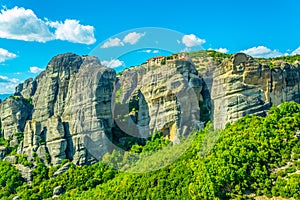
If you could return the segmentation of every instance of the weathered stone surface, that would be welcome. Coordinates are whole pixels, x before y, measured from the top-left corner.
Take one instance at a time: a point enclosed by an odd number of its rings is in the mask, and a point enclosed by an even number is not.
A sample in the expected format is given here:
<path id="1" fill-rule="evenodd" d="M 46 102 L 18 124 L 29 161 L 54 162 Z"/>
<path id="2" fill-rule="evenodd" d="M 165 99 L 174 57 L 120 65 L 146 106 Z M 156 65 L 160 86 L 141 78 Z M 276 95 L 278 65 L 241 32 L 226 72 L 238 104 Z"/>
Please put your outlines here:
<path id="1" fill-rule="evenodd" d="M 20 146 L 18 150 L 24 154 L 27 154 L 29 160 L 33 160 L 32 156 L 34 152 L 44 160 L 50 159 L 51 163 L 55 165 L 61 163 L 62 160 L 67 158 L 80 165 L 92 163 L 98 161 L 108 150 L 109 141 L 106 135 L 110 135 L 113 122 L 112 118 L 111 103 L 111 97 L 113 92 L 116 75 L 112 69 L 103 67 L 98 59 L 93 57 L 83 57 L 69 53 L 54 57 L 49 63 L 46 69 L 34 80 L 30 80 L 17 88 L 16 93 L 23 95 L 28 94 L 28 88 L 34 88 L 30 94 L 34 108 L 31 120 L 26 121 L 26 126 L 24 132 L 24 141 Z M 28 87 L 34 83 L 36 87 Z"/>
<path id="2" fill-rule="evenodd" d="M 199 125 L 201 120 L 206 121 L 200 114 L 200 109 L 201 105 L 208 107 L 210 101 L 206 101 L 204 105 L 203 96 L 204 89 L 206 86 L 202 78 L 198 76 L 195 66 L 190 61 L 184 60 L 167 61 L 166 65 L 149 66 L 148 64 L 135 68 L 124 71 L 122 76 L 119 79 L 116 86 L 116 97 L 114 111 L 114 118 L 118 127 L 128 134 L 136 137 L 147 138 L 155 131 L 161 131 L 174 142 L 178 141 L 179 137 L 188 133 L 188 127 L 192 127 L 196 124 Z M 209 93 L 204 95 L 209 98 Z"/>
<path id="3" fill-rule="evenodd" d="M 55 165 L 60 164 L 62 160 L 66 158 L 67 141 L 65 138 L 65 133 L 63 124 L 60 118 L 59 117 L 55 117 L 53 116 L 47 120 L 46 126 L 46 130 L 44 134 L 45 141 L 47 149 L 46 147 L 44 151 L 44 153 L 48 151 L 51 157 L 51 163 Z"/>
<path id="4" fill-rule="evenodd" d="M 47 146 L 49 153 L 51 157 L 51 162 L 54 165 L 60 164 L 62 160 L 66 158 L 66 152 L 65 152 L 67 148 L 67 143 L 66 139 L 59 139 L 61 140 L 56 140 L 51 142 L 47 142 Z"/>
<path id="5" fill-rule="evenodd" d="M 12 164 L 16 164 L 17 162 L 17 157 L 15 156 L 6 156 L 4 159 L 4 161 L 8 162 Z"/>
<path id="6" fill-rule="evenodd" d="M 27 121 L 24 132 L 24 138 L 23 142 L 20 146 L 20 150 L 19 148 L 18 152 L 19 150 L 22 154 L 26 154 L 28 156 L 28 160 L 32 161 L 33 159 L 33 153 L 36 152 L 39 146 L 43 140 L 43 137 L 44 129 L 42 129 L 41 124 L 35 121 L 31 120 L 32 121 Z"/>
<path id="7" fill-rule="evenodd" d="M 19 84 L 15 89 L 15 96 L 23 96 L 25 98 L 31 98 L 34 94 L 36 90 L 37 85 L 36 81 L 31 78 L 30 78 L 26 80 L 25 79 L 24 83 Z"/>
<path id="8" fill-rule="evenodd" d="M 71 164 L 69 163 L 64 164 L 61 168 L 59 168 L 53 175 L 53 177 L 56 177 L 64 173 L 70 168 Z"/>
<path id="9" fill-rule="evenodd" d="M 51 198 L 58 198 L 62 193 L 63 195 L 63 191 L 64 191 L 62 186 L 60 185 L 56 187 L 55 187 L 53 191 L 53 197 Z"/>
<path id="10" fill-rule="evenodd" d="M 110 142 L 108 136 L 111 135 L 111 129 L 113 125 L 112 110 L 111 100 L 112 98 L 116 76 L 115 72 L 111 69 L 106 68 L 100 65 L 99 61 L 93 58 L 89 58 L 89 60 L 85 60 L 70 91 L 66 100 L 68 105 L 65 110 L 62 116 L 62 119 L 65 125 L 67 131 L 66 135 L 68 143 L 68 157 L 72 157 L 75 164 L 83 164 L 97 162 L 109 149 Z"/>
<path id="11" fill-rule="evenodd" d="M 48 159 L 51 157 L 48 158 L 49 155 L 50 157 L 50 155 L 46 146 L 47 145 L 42 145 L 40 146 L 39 146 L 36 152 L 37 156 L 46 164 L 48 164 L 49 160 L 50 162 L 52 161 Z"/>
<path id="12" fill-rule="evenodd" d="M 7 148 L 4 146 L 0 146 L 0 160 L 2 160 L 5 156 L 7 152 Z"/>
<path id="13" fill-rule="evenodd" d="M 2 134 L 6 140 L 7 139 L 8 139 L 18 132 L 23 132 L 24 130 L 25 124 L 27 119 L 28 120 L 29 119 L 32 111 L 32 106 L 28 101 L 21 97 L 10 97 L 3 101 L 0 105 L 0 117 L 2 128 Z"/>
<path id="14" fill-rule="evenodd" d="M 17 166 L 16 164 L 16 167 L 19 171 L 20 172 L 22 177 L 29 183 L 33 180 L 32 177 L 33 179 L 32 174 L 32 169 L 30 169 L 30 168 L 23 165 L 18 164 Z"/>
<path id="15" fill-rule="evenodd" d="M 117 78 L 113 70 L 102 66 L 99 60 L 93 57 L 84 57 L 69 53 L 54 57 L 49 63 L 46 69 L 34 80 L 30 79 L 16 88 L 16 94 L 21 96 L 17 98 L 9 98 L 0 104 L 0 116 L 2 124 L 3 135 L 7 139 L 13 136 L 15 132 L 24 132 L 24 141 L 19 144 L 18 153 L 26 154 L 29 160 L 33 160 L 33 154 L 35 153 L 44 160 L 49 160 L 55 165 L 61 163 L 63 159 L 69 159 L 78 165 L 90 164 L 99 160 L 103 154 L 111 149 L 111 140 L 119 139 L 117 141 L 125 144 L 128 135 L 113 135 L 112 131 L 117 129 L 138 138 L 147 138 L 155 131 L 161 131 L 174 142 L 178 142 L 180 136 L 188 134 L 191 127 L 196 129 L 203 126 L 203 122 L 210 120 L 214 121 L 215 128 L 223 128 L 227 122 L 233 122 L 248 114 L 266 115 L 271 105 L 277 105 L 285 101 L 292 101 L 300 102 L 299 72 L 300 66 L 279 62 L 271 69 L 251 57 L 241 53 L 236 54 L 229 58 L 222 58 L 222 62 L 211 58 L 192 58 L 199 65 L 195 66 L 189 59 L 177 60 L 167 60 L 165 64 L 144 64 L 138 67 L 125 70 L 122 75 Z M 33 110 L 29 103 L 23 97 L 32 98 Z M 12 145 L 19 143 L 13 139 Z M 1 152 L 4 156 L 5 149 Z"/>
<path id="16" fill-rule="evenodd" d="M 75 76 L 83 62 L 83 58 L 74 54 L 63 54 L 55 57 L 50 61 L 45 71 L 40 74 L 36 79 L 37 84 L 37 88 L 34 96 L 32 97 L 34 106 L 33 119 L 39 122 L 45 121 L 49 118 L 55 114 L 57 116 L 61 116 L 64 110 L 65 102 L 68 91 L 74 80 Z"/>
<path id="17" fill-rule="evenodd" d="M 260 64 L 251 57 L 241 53 L 239 53 L 232 56 L 230 60 L 226 60 L 220 65 L 218 67 L 214 73 L 212 90 L 211 94 L 214 106 L 214 124 L 215 128 L 223 128 L 227 122 L 233 122 L 248 114 L 266 115 L 271 105 L 278 105 L 283 102 L 290 101 L 300 102 L 300 91 L 299 87 L 300 81 L 300 67 L 282 62 L 271 69 L 267 66 Z"/>

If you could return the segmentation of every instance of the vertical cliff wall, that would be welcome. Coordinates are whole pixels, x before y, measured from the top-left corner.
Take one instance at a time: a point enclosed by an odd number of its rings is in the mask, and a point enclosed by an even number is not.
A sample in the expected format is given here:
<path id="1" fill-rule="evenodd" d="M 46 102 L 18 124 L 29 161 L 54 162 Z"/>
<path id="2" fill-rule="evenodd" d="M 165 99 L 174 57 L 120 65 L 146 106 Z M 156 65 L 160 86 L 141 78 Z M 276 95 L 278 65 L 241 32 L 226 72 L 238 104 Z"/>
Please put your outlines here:
<path id="1" fill-rule="evenodd" d="M 212 120 L 216 129 L 222 129 L 227 123 L 231 123 L 248 114 L 266 115 L 270 107 L 286 101 L 293 101 L 300 102 L 300 72 L 299 63 L 294 65 L 279 61 L 272 68 L 247 55 L 239 53 L 217 61 L 210 59 L 198 59 L 197 66 L 189 59 L 176 60 L 174 59 L 163 62 L 149 63 L 125 70 L 118 78 L 114 70 L 104 67 L 97 58 L 81 56 L 69 53 L 56 56 L 48 64 L 46 70 L 34 79 L 28 79 L 16 88 L 15 96 L 8 98 L 0 104 L 1 136 L 10 141 L 10 146 L 18 145 L 18 153 L 27 155 L 29 160 L 33 160 L 36 154 L 45 161 L 56 165 L 68 158 L 78 165 L 90 164 L 97 161 L 117 143 L 122 145 L 130 137 L 144 140 L 150 137 L 153 132 L 159 131 L 175 143 L 179 142 L 181 136 L 185 136 L 193 130 L 202 128 L 205 122 Z M 0 155 L 3 159 L 6 149 L 2 145 Z M 200 61 L 206 60 L 207 66 Z M 19 137 L 23 132 L 24 138 Z"/>
<path id="2" fill-rule="evenodd" d="M 165 62 L 167 64 L 159 64 L 153 65 L 149 63 L 142 66 L 124 71 L 122 75 L 118 80 L 116 90 L 116 104 L 114 118 L 117 125 L 127 133 L 134 133 L 135 137 L 147 138 L 155 131 L 163 132 L 165 136 L 169 137 L 174 142 L 178 141 L 180 136 L 188 134 L 193 128 L 198 129 L 202 126 L 201 122 L 205 122 L 210 120 L 210 95 L 205 83 L 197 71 L 194 65 L 190 61 L 184 60 L 173 60 Z"/>
<path id="3" fill-rule="evenodd" d="M 19 146 L 18 153 L 26 154 L 32 160 L 35 153 L 44 160 L 48 160 L 55 165 L 61 163 L 62 160 L 67 158 L 72 160 L 76 164 L 81 165 L 95 162 L 100 159 L 102 155 L 108 151 L 109 145 L 107 138 L 111 135 L 112 122 L 111 102 L 115 81 L 116 74 L 113 70 L 102 66 L 99 60 L 93 57 L 83 57 L 72 54 L 63 54 L 55 57 L 50 61 L 46 69 L 34 80 L 30 78 L 16 88 L 16 97 L 7 99 L 1 105 L 1 119 L 3 126 L 3 131 L 6 138 L 13 135 L 17 131 L 24 132 L 24 139 Z M 23 98 L 28 98 L 32 105 L 27 105 Z M 13 117 L 17 119 L 9 119 Z M 17 98 L 21 100 L 15 100 Z"/>
<path id="4" fill-rule="evenodd" d="M 272 69 L 268 66 L 261 64 L 256 60 L 245 54 L 239 53 L 234 55 L 229 59 L 225 59 L 216 69 L 213 74 L 213 81 L 211 93 L 213 104 L 213 113 L 214 125 L 216 129 L 224 128 L 225 124 L 233 122 L 248 114 L 266 115 L 271 105 L 278 105 L 283 102 L 292 101 L 300 102 L 300 96 L 299 83 L 300 81 L 299 66 L 290 64 L 280 61 Z"/>

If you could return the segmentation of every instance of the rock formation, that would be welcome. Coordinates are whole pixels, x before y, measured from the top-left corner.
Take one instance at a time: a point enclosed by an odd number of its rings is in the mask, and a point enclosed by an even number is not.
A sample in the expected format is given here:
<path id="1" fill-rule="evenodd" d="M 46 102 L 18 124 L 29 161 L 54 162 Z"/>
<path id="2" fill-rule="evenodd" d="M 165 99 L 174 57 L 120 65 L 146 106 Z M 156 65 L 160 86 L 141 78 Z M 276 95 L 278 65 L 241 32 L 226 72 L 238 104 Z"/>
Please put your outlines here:
<path id="1" fill-rule="evenodd" d="M 50 162 L 55 165 L 61 163 L 63 159 L 71 159 L 76 164 L 81 165 L 96 162 L 102 155 L 108 151 L 109 143 L 106 139 L 106 135 L 110 135 L 112 126 L 111 98 L 113 92 L 116 73 L 112 70 L 102 66 L 98 59 L 91 57 L 83 57 L 69 53 L 54 57 L 49 63 L 46 69 L 34 80 L 30 79 L 16 88 L 16 95 L 20 95 L 24 97 L 32 99 L 33 109 L 29 118 L 20 114 L 16 115 L 11 111 L 6 115 L 9 110 L 16 110 L 23 111 L 20 106 L 15 106 L 18 110 L 14 108 L 15 100 L 8 100 L 7 103 L 3 103 L 1 115 L 4 121 L 3 126 L 4 134 L 8 133 L 12 134 L 15 130 L 24 132 L 24 140 L 19 144 L 18 153 L 26 154 L 29 160 L 33 160 L 33 155 L 37 154 L 42 160 Z M 15 123 L 9 126 L 5 116 L 21 116 L 16 120 L 11 120 Z M 18 125 L 22 125 L 17 129 L 14 128 Z M 27 118 L 26 125 L 23 121 Z"/>
<path id="2" fill-rule="evenodd" d="M 17 86 L 15 90 L 15 95 L 19 96 L 23 96 L 25 98 L 31 98 L 34 94 L 36 90 L 37 85 L 36 81 L 31 78 L 28 79 L 23 82 L 25 83 L 22 83 Z"/>
<path id="3" fill-rule="evenodd" d="M 1 160 L 4 159 L 7 152 L 7 148 L 4 146 L 0 146 L 0 158 Z"/>
<path id="4" fill-rule="evenodd" d="M 266 115 L 271 105 L 278 105 L 285 101 L 293 101 L 300 102 L 299 75 L 299 66 L 290 64 L 280 61 L 272 68 L 247 55 L 240 53 L 215 61 L 212 57 L 187 59 L 188 58 L 165 59 L 161 56 L 159 62 L 149 62 L 134 68 L 126 69 L 118 78 L 114 70 L 104 67 L 97 58 L 88 56 L 78 56 L 71 53 L 56 56 L 48 64 L 46 70 L 34 79 L 28 79 L 16 88 L 15 96 L 8 98 L 0 104 L 1 136 L 8 140 L 11 147 L 18 145 L 17 153 L 26 155 L 31 162 L 36 155 L 46 163 L 56 165 L 61 163 L 63 159 L 70 159 L 77 165 L 90 164 L 96 162 L 107 152 L 111 151 L 114 143 L 125 144 L 129 137 L 147 140 L 155 131 L 159 131 L 175 143 L 179 142 L 179 138 L 188 134 L 194 129 L 199 129 L 209 120 L 213 120 L 215 128 L 223 128 L 226 123 L 235 121 L 248 114 Z M 8 151 L 7 147 L 0 145 L 0 159 L 4 158 Z M 11 156 L 5 160 L 13 160 Z"/>
<path id="5" fill-rule="evenodd" d="M 55 187 L 53 191 L 53 194 L 52 199 L 59 198 L 60 195 L 63 194 L 64 190 L 62 186 L 60 185 L 56 187 Z"/>
<path id="6" fill-rule="evenodd" d="M 188 134 L 192 128 L 199 129 L 202 120 L 204 122 L 210 119 L 210 102 L 209 95 L 204 92 L 208 92 L 204 81 L 198 74 L 195 67 L 190 61 L 184 60 L 168 60 L 166 64 L 160 65 L 145 64 L 141 66 L 124 71 L 121 77 L 119 77 L 116 88 L 116 105 L 114 111 L 114 118 L 118 127 L 128 134 L 137 137 L 145 138 L 150 137 L 154 131 L 160 131 L 174 142 L 178 142 L 180 136 Z M 203 96 L 208 97 L 206 100 Z"/>
<path id="7" fill-rule="evenodd" d="M 30 117 L 32 110 L 32 106 L 29 101 L 25 99 L 22 97 L 10 97 L 1 103 L 0 108 L 0 113 L 1 113 L 0 117 L 2 128 L 2 133 L 3 137 L 7 140 L 13 137 L 15 133 L 22 132 L 24 131 L 26 120 L 30 119 Z"/>
<path id="8" fill-rule="evenodd" d="M 233 122 L 246 115 L 250 114 L 254 114 L 263 116 L 266 115 L 271 105 L 278 105 L 283 102 L 290 101 L 300 102 L 300 77 L 299 75 L 300 69 L 298 65 L 295 66 L 284 62 L 278 62 L 275 67 L 271 68 L 268 66 L 261 64 L 256 60 L 245 54 L 240 53 L 233 55 L 230 59 L 226 59 L 218 66 L 213 75 L 213 82 L 211 94 L 214 107 L 214 125 L 216 129 L 224 128 L 225 124 L 229 122 Z"/>

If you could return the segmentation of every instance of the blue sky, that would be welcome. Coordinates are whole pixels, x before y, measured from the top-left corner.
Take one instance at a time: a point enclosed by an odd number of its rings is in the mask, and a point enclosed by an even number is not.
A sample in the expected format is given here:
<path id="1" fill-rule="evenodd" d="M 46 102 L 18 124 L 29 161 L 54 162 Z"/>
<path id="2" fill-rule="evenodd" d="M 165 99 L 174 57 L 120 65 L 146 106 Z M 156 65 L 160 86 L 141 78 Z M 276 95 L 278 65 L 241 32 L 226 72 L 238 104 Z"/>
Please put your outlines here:
<path id="1" fill-rule="evenodd" d="M 232 53 L 243 51 L 255 57 L 270 57 L 288 54 L 300 54 L 300 30 L 299 26 L 300 16 L 300 2 L 295 0 L 253 1 L 193 1 L 189 0 L 181 1 L 161 1 L 157 0 L 147 1 L 136 0 L 118 1 L 72 1 L 66 0 L 62 1 L 52 0 L 1 0 L 0 23 L 0 94 L 7 93 L 12 93 L 16 84 L 30 77 L 35 77 L 47 64 L 53 56 L 67 52 L 72 52 L 82 55 L 96 55 L 101 59 L 103 64 L 113 67 L 119 67 L 135 65 L 150 57 L 157 55 L 163 55 L 184 50 L 189 51 L 203 49 L 213 49 L 224 52 Z M 142 27 L 158 27 L 156 28 L 140 28 Z"/>

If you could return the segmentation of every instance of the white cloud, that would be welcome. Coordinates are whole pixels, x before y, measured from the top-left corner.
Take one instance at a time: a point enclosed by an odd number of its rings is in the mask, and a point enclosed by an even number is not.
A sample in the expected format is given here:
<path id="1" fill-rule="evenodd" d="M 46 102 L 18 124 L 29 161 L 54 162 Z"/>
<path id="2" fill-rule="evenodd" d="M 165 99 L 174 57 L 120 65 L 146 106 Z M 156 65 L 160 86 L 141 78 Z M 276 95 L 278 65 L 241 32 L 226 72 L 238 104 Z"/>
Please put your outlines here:
<path id="1" fill-rule="evenodd" d="M 128 34 L 124 37 L 123 41 L 124 43 L 128 43 L 132 45 L 136 44 L 141 38 L 145 36 L 146 33 L 142 33 L 132 32 Z"/>
<path id="2" fill-rule="evenodd" d="M 0 49 L 0 63 L 3 62 L 4 62 L 9 59 L 12 59 L 16 57 L 16 54 L 12 53 L 5 49 L 1 48 Z"/>
<path id="3" fill-rule="evenodd" d="M 32 66 L 34 67 L 30 67 L 30 72 L 35 74 L 43 71 L 44 69 L 36 67 L 37 66 Z"/>
<path id="4" fill-rule="evenodd" d="M 272 50 L 264 46 L 260 46 L 256 47 L 253 47 L 246 50 L 240 51 L 254 57 L 261 58 L 267 58 L 278 57 L 283 55 L 282 53 L 276 50 Z"/>
<path id="5" fill-rule="evenodd" d="M 118 38 L 110 38 L 109 40 L 104 43 L 101 47 L 102 48 L 107 48 L 120 46 L 124 46 L 124 43 Z"/>
<path id="6" fill-rule="evenodd" d="M 67 19 L 63 22 L 52 22 L 48 23 L 52 28 L 56 28 L 55 33 L 55 38 L 61 40 L 65 40 L 76 43 L 88 44 L 92 44 L 96 42 L 96 40 L 94 36 L 94 27 L 89 25 L 85 26 L 80 24 L 78 20 L 73 20 Z"/>
<path id="7" fill-rule="evenodd" d="M 146 50 L 142 50 L 141 52 L 147 53 L 151 53 L 156 54 L 160 52 L 159 50 L 154 50 L 148 49 Z"/>
<path id="8" fill-rule="evenodd" d="M 215 51 L 222 53 L 228 53 L 230 51 L 226 48 L 217 48 L 219 49 L 215 49 Z"/>
<path id="9" fill-rule="evenodd" d="M 3 8 L 0 12 L 0 38 L 12 39 L 19 40 L 28 41 L 45 42 L 53 40 L 64 40 L 76 43 L 91 44 L 95 42 L 94 33 L 94 27 L 81 25 L 80 26 L 79 21 L 75 20 L 66 19 L 64 23 L 60 22 L 53 22 L 46 20 L 48 19 L 43 20 L 37 17 L 35 13 L 31 9 L 19 8 L 17 6 L 11 9 Z M 55 28 L 53 33 L 50 28 Z"/>
<path id="10" fill-rule="evenodd" d="M 294 50 L 291 54 L 292 55 L 300 55 L 300 47 L 298 47 L 298 48 Z"/>
<path id="11" fill-rule="evenodd" d="M 20 80 L 15 78 L 11 78 L 11 79 L 5 76 L 1 76 L 0 74 L 0 94 L 10 94 L 14 93 L 14 90 L 17 85 L 21 82 Z"/>
<path id="12" fill-rule="evenodd" d="M 125 65 L 124 61 L 122 61 L 118 59 L 113 59 L 109 61 L 103 60 L 105 61 L 101 61 L 102 65 L 112 68 L 116 68 L 118 67 L 125 66 Z"/>
<path id="13" fill-rule="evenodd" d="M 207 42 L 203 39 L 198 38 L 196 35 L 192 34 L 189 35 L 184 35 L 182 39 L 182 43 L 187 47 L 189 48 L 192 47 L 201 45 Z"/>
<path id="14" fill-rule="evenodd" d="M 123 46 L 127 43 L 131 44 L 132 45 L 136 44 L 146 33 L 142 33 L 132 32 L 125 36 L 123 40 L 122 40 L 119 38 L 111 38 L 102 45 L 101 48 L 107 48 L 114 47 Z"/>
<path id="15" fill-rule="evenodd" d="M 11 9 L 2 9 L 0 13 L 0 38 L 3 38 L 19 40 L 30 41 L 45 42 L 54 39 L 54 35 L 50 32 L 49 28 L 44 21 L 40 19 L 36 16 L 32 10 L 18 7 L 15 7 Z"/>
<path id="16" fill-rule="evenodd" d="M 4 76 L 0 75 L 0 83 L 5 83 L 9 82 L 14 83 L 18 83 L 21 81 L 19 79 L 15 78 L 13 78 L 11 79 L 6 76 Z"/>
<path id="17" fill-rule="evenodd" d="M 5 76 L 0 75 L 0 83 L 6 82 L 4 83 L 9 82 L 9 78 Z"/>

